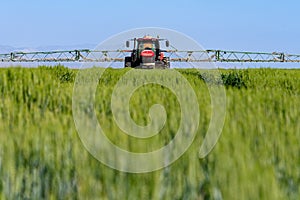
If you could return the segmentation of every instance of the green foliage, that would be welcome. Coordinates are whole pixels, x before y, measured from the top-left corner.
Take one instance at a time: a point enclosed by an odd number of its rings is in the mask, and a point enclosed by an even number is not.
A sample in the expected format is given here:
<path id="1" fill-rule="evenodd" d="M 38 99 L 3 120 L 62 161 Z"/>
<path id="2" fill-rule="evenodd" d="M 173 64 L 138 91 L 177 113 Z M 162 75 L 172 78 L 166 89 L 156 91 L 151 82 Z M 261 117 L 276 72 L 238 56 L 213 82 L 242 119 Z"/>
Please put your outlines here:
<path id="1" fill-rule="evenodd" d="M 246 87 L 246 85 L 244 81 L 245 81 L 245 78 L 242 76 L 245 74 L 241 73 L 237 72 L 239 71 L 230 71 L 229 73 L 225 73 L 221 75 L 223 82 L 224 85 L 228 87 L 230 86 L 233 87 L 239 88 L 239 89 L 243 87 Z"/>
<path id="2" fill-rule="evenodd" d="M 155 172 L 143 174 L 129 174 L 110 169 L 96 160 L 86 151 L 77 134 L 72 115 L 72 99 L 73 87 L 77 71 L 60 66 L 55 67 L 23 68 L 0 68 L 0 199 L 300 199 L 300 125 L 299 121 L 300 111 L 300 70 L 265 69 L 221 70 L 221 80 L 204 71 L 190 70 L 179 70 L 187 79 L 195 90 L 198 99 L 201 113 L 198 133 L 191 147 L 182 157 L 169 167 Z M 166 109 L 168 118 L 165 126 L 160 134 L 148 140 L 133 138 L 126 135 L 118 128 L 113 119 L 110 107 L 110 99 L 115 84 L 129 69 L 107 69 L 104 74 L 97 89 L 95 110 L 99 121 L 111 141 L 120 147 L 135 152 L 146 152 L 155 150 L 167 144 L 176 134 L 180 118 L 180 105 L 175 96 L 167 88 L 152 84 L 141 87 L 133 94 L 130 104 L 130 114 L 137 124 L 144 125 L 149 124 L 148 110 L 155 103 L 162 104 Z M 197 157 L 200 145 L 209 125 L 211 111 L 210 106 L 210 97 L 205 84 L 220 84 L 222 81 L 226 87 L 227 100 L 226 119 L 222 135 L 215 148 L 207 158 L 201 160 Z M 157 70 L 158 76 L 161 71 Z"/>

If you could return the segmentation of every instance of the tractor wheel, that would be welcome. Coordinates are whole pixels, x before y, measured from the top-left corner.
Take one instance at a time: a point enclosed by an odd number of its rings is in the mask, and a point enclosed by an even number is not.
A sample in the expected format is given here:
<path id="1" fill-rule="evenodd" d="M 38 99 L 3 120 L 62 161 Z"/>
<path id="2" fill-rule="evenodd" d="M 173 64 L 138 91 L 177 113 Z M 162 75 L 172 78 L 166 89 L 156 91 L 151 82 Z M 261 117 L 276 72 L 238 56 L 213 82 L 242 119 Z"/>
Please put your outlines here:
<path id="1" fill-rule="evenodd" d="M 131 67 L 131 62 L 126 62 L 124 67 L 127 68 L 127 67 Z"/>
<path id="2" fill-rule="evenodd" d="M 124 67 L 127 68 L 128 67 L 132 67 L 131 60 L 132 60 L 131 57 L 125 57 Z"/>
<path id="3" fill-rule="evenodd" d="M 164 60 L 165 68 L 168 69 L 170 68 L 170 58 L 168 57 L 164 57 Z"/>

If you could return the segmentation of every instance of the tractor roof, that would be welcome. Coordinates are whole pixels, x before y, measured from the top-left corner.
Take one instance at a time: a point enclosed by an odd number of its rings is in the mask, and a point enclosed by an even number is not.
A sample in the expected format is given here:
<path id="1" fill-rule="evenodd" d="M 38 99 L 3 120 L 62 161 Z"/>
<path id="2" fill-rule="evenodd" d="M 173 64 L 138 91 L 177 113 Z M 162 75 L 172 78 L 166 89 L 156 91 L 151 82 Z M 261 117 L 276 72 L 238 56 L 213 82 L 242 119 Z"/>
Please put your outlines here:
<path id="1" fill-rule="evenodd" d="M 157 41 L 158 39 L 159 38 L 155 38 L 151 36 L 144 36 L 143 38 L 139 38 L 136 40 L 141 41 L 150 41 L 148 40 L 153 41 Z"/>

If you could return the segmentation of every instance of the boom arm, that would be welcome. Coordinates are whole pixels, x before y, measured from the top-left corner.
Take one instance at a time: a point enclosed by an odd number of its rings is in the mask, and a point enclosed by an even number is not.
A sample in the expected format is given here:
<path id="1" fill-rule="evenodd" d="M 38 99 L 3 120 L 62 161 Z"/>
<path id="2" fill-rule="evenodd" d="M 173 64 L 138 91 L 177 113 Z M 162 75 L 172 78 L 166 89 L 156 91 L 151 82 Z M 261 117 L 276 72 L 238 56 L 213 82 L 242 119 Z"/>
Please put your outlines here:
<path id="1" fill-rule="evenodd" d="M 82 49 L 84 50 L 60 51 L 38 52 L 14 52 L 6 54 L 0 54 L 0 62 L 123 62 L 126 54 L 132 52 L 131 50 L 122 50 L 108 51 L 94 50 Z M 193 51 L 165 50 L 165 52 L 170 54 L 170 61 L 173 62 L 300 62 L 300 55 L 287 54 L 274 52 L 272 53 L 246 52 L 231 51 L 215 50 Z M 118 54 L 118 57 L 111 56 Z"/>

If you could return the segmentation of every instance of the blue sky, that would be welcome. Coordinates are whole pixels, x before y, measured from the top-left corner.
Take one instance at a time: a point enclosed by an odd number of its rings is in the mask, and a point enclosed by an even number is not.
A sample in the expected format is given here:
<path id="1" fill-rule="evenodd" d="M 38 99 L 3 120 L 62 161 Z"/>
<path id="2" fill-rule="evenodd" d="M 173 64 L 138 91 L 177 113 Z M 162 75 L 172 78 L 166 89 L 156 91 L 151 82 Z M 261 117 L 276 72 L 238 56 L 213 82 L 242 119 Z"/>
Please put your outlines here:
<path id="1" fill-rule="evenodd" d="M 264 51 L 268 52 L 281 51 L 292 53 L 300 53 L 299 38 L 300 34 L 299 15 L 300 1 L 295 0 L 285 1 L 268 0 L 234 1 L 217 0 L 211 1 L 190 0 L 180 1 L 167 1 L 159 0 L 145 1 L 141 0 L 123 1 L 110 0 L 106 1 L 96 0 L 74 0 L 70 1 L 64 0 L 5 0 L 1 2 L 0 23 L 0 45 L 8 45 L 18 47 L 34 47 L 42 45 L 65 45 L 88 44 L 97 44 L 110 36 L 129 29 L 141 27 L 159 27 L 173 29 L 186 34 L 193 38 L 206 49 L 216 49 L 250 51 Z"/>

